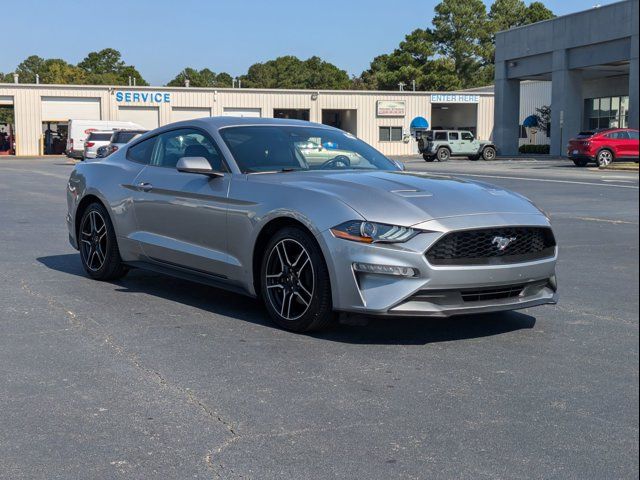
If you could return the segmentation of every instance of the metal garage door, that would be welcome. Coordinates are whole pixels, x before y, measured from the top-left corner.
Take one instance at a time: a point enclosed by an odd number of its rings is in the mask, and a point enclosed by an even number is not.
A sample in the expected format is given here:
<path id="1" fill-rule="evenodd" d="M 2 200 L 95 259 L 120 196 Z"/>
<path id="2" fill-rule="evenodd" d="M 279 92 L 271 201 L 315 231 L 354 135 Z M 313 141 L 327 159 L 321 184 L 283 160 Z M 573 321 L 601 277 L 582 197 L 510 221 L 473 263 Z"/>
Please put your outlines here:
<path id="1" fill-rule="evenodd" d="M 42 121 L 67 121 L 70 119 L 101 120 L 100 107 L 100 98 L 70 97 L 42 97 Z"/>
<path id="2" fill-rule="evenodd" d="M 118 110 L 118 118 L 122 121 L 130 121 L 140 125 L 147 129 L 156 129 L 159 125 L 159 109 L 156 107 L 127 107 L 121 106 Z"/>
<path id="3" fill-rule="evenodd" d="M 194 119 L 198 118 L 209 117 L 211 116 L 211 108 L 195 108 L 173 107 L 171 115 L 171 121 L 174 122 Z"/>
<path id="4" fill-rule="evenodd" d="M 258 118 L 261 117 L 261 108 L 245 108 L 225 107 L 223 110 L 225 116 Z"/>

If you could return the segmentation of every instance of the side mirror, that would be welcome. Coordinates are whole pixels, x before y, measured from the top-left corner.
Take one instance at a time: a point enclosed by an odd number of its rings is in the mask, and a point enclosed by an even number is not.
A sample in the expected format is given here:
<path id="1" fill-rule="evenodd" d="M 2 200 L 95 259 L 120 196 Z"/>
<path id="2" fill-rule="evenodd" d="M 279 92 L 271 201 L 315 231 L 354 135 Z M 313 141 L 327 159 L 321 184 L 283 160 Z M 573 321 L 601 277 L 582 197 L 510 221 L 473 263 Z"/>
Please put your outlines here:
<path id="1" fill-rule="evenodd" d="M 176 164 L 176 168 L 179 172 L 188 173 L 192 173 L 206 175 L 212 177 L 221 177 L 224 175 L 220 172 L 214 171 L 206 158 L 202 157 L 181 157 Z"/>

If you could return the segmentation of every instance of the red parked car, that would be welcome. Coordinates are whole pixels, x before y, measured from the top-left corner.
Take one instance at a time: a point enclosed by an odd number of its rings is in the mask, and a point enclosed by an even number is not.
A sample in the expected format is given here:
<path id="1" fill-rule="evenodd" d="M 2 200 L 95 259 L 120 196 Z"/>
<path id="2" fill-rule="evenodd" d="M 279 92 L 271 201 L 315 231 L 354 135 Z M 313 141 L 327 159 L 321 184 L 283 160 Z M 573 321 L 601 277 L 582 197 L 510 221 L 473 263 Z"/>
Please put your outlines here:
<path id="1" fill-rule="evenodd" d="M 569 158 L 572 159 L 576 166 L 582 167 L 586 166 L 589 162 L 595 162 L 600 166 L 605 166 L 617 160 L 633 160 L 638 161 L 640 148 L 639 143 L 639 134 L 638 130 L 630 129 L 610 129 L 581 132 L 577 137 L 569 141 L 567 153 Z"/>

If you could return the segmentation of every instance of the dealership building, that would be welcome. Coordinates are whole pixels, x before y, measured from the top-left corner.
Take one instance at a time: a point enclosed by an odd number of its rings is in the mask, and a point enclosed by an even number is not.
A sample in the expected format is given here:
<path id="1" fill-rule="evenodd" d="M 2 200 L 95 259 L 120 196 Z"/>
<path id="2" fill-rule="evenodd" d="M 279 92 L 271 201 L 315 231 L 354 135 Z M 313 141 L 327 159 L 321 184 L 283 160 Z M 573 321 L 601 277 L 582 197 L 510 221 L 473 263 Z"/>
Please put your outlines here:
<path id="1" fill-rule="evenodd" d="M 639 98 L 638 50 L 639 0 L 627 0 L 546 21 L 501 32 L 496 35 L 495 73 L 495 122 L 494 139 L 502 154 L 516 154 L 522 136 L 520 119 L 522 115 L 522 85 L 531 80 L 546 82 L 550 85 L 550 101 L 551 113 L 549 133 L 552 155 L 562 155 L 569 139 L 582 130 L 625 127 L 638 128 Z"/>
<path id="2" fill-rule="evenodd" d="M 16 154 L 24 156 L 61 153 L 69 119 L 132 121 L 149 130 L 176 121 L 211 116 L 265 117 L 302 119 L 338 127 L 355 135 L 388 155 L 403 155 L 417 152 L 416 142 L 411 139 L 411 123 L 415 120 L 424 126 L 424 121 L 433 128 L 469 129 L 480 138 L 487 139 L 492 136 L 494 101 L 493 91 L 466 92 L 332 91 L 267 89 L 214 89 L 200 88 L 40 85 L 15 83 L 0 85 L 0 108 L 13 108 L 15 124 L 11 126 L 15 136 Z"/>

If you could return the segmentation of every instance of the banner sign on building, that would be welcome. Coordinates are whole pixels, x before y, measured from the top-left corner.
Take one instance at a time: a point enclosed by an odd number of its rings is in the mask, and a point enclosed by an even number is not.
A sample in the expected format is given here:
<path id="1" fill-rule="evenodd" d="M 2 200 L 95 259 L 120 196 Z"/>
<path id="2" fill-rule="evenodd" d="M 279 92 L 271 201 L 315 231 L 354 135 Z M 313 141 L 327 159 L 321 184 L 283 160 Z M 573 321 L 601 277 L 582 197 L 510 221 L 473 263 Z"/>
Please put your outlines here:
<path id="1" fill-rule="evenodd" d="M 377 101 L 377 116 L 382 117 L 404 117 L 406 112 L 405 101 Z"/>
<path id="2" fill-rule="evenodd" d="M 479 95 L 461 94 L 452 94 L 445 93 L 441 94 L 431 94 L 431 103 L 479 103 Z"/>
<path id="3" fill-rule="evenodd" d="M 171 93 L 165 92 L 130 91 L 115 91 L 115 98 L 117 103 L 149 103 L 153 104 L 166 103 L 171 103 Z"/>

